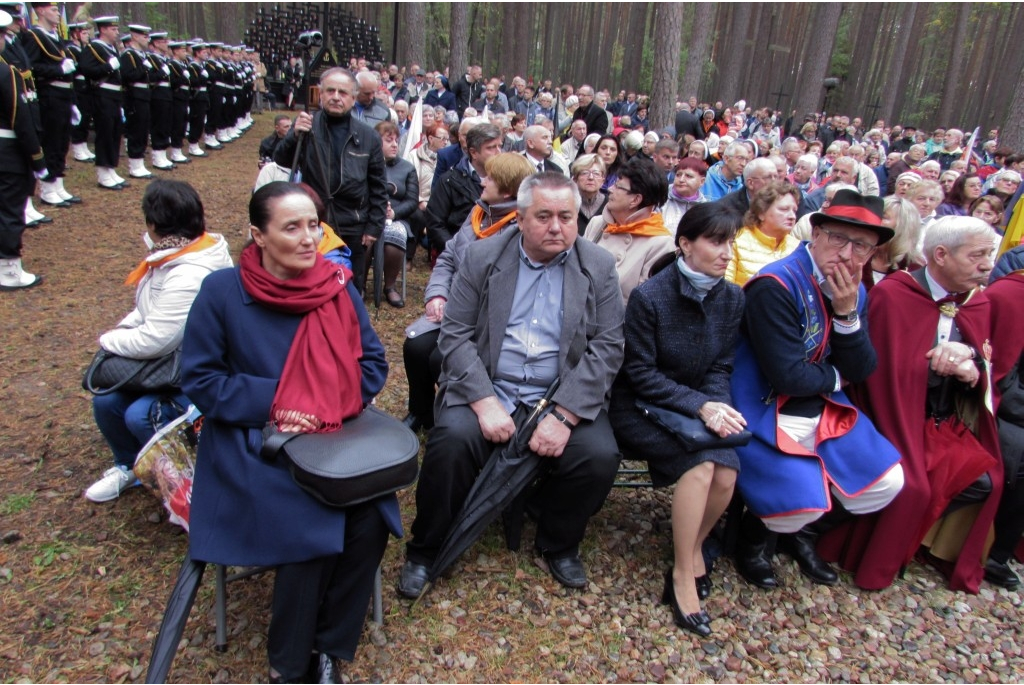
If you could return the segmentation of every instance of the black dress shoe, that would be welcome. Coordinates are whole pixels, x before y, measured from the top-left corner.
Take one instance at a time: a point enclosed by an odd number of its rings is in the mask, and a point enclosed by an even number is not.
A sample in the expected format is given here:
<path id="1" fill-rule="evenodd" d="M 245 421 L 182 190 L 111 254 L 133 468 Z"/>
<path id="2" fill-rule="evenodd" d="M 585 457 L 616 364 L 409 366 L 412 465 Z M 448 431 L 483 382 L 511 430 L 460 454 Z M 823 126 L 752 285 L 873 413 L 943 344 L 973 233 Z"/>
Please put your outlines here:
<path id="1" fill-rule="evenodd" d="M 401 423 L 414 432 L 418 432 L 424 425 L 422 420 L 414 414 L 408 413 Z"/>
<path id="2" fill-rule="evenodd" d="M 578 555 L 556 558 L 543 554 L 544 558 L 548 565 L 551 575 L 563 586 L 573 589 L 578 589 L 586 587 L 587 583 L 586 573 L 581 560 Z"/>
<path id="3" fill-rule="evenodd" d="M 984 570 L 984 577 L 986 581 L 995 585 L 1011 590 L 1016 590 L 1020 584 L 1020 579 L 1007 563 L 994 560 L 990 558 L 986 562 Z"/>
<path id="4" fill-rule="evenodd" d="M 675 597 L 671 567 L 665 574 L 665 584 L 662 597 L 662 602 L 671 608 L 674 622 L 679 627 L 694 633 L 701 637 L 707 637 L 711 635 L 710 618 L 704 610 L 688 614 L 683 613 Z"/>
<path id="5" fill-rule="evenodd" d="M 774 569 L 765 544 L 755 545 L 744 545 L 742 541 L 737 546 L 735 561 L 736 571 L 747 581 L 764 589 L 773 589 L 778 587 L 779 585 L 774 573 Z"/>
<path id="6" fill-rule="evenodd" d="M 385 297 L 389 305 L 396 308 L 404 308 L 405 302 L 398 291 L 392 287 L 385 290 Z"/>
<path id="7" fill-rule="evenodd" d="M 82 199 L 81 197 L 72 195 L 71 197 L 66 199 L 65 201 L 73 205 L 82 203 Z"/>
<path id="8" fill-rule="evenodd" d="M 695 583 L 698 597 L 703 600 L 708 598 L 711 594 L 712 584 L 709 573 L 705 573 L 704 575 L 695 578 Z"/>
<path id="9" fill-rule="evenodd" d="M 406 561 L 401 570 L 399 582 L 397 589 L 401 596 L 411 599 L 418 599 L 422 593 L 428 578 L 428 574 L 429 570 L 427 566 L 410 561 Z"/>
<path id="10" fill-rule="evenodd" d="M 831 586 L 838 582 L 838 574 L 830 565 L 818 556 L 816 549 L 817 536 L 805 534 L 802 530 L 794 534 L 779 536 L 780 550 L 787 553 L 797 562 L 801 572 L 815 583 Z"/>

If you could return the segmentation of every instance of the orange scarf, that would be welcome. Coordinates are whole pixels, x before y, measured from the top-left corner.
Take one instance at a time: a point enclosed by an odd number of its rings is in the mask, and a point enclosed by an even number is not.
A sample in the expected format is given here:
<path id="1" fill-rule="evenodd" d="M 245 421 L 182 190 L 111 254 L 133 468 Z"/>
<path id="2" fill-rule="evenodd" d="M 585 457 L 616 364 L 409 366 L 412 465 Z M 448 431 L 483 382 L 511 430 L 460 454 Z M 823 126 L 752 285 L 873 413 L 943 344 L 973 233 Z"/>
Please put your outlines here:
<path id="1" fill-rule="evenodd" d="M 126 279 L 125 285 L 134 286 L 138 284 L 148 273 L 152 269 L 159 267 L 175 259 L 186 254 L 199 251 L 212 247 L 217 244 L 217 239 L 208 233 L 204 233 L 201 237 L 181 249 L 176 251 L 171 254 L 156 261 L 142 260 L 138 266 L 132 270 Z"/>
<path id="2" fill-rule="evenodd" d="M 616 234 L 625 233 L 637 236 L 648 237 L 670 236 L 670 233 L 664 224 L 662 215 L 659 213 L 652 213 L 649 217 L 632 222 L 623 224 L 614 224 L 610 223 L 606 225 L 604 232 L 610 234 Z"/>
<path id="3" fill-rule="evenodd" d="M 497 221 L 493 223 L 486 229 L 481 228 L 485 214 L 484 210 L 480 205 L 475 205 L 471 212 L 471 224 L 477 239 L 483 239 L 491 236 L 497 233 L 514 219 L 517 211 L 513 210 Z"/>
<path id="4" fill-rule="evenodd" d="M 319 254 L 324 255 L 333 250 L 342 248 L 346 246 L 345 242 L 340 238 L 328 224 L 321 222 L 320 225 L 323 231 L 323 235 L 317 249 Z"/>

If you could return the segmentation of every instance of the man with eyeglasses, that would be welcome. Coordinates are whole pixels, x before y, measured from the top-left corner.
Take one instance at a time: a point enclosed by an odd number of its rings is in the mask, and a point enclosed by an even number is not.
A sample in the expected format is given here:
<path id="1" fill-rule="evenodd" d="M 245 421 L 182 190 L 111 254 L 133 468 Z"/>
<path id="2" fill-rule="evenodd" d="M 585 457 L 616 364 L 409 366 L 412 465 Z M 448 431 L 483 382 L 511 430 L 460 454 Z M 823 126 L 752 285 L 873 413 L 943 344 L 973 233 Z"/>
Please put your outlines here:
<path id="1" fill-rule="evenodd" d="M 796 559 L 802 573 L 818 584 L 833 585 L 839 580 L 835 571 L 816 554 L 818 537 L 851 517 L 882 510 L 904 486 L 899 453 L 848 400 L 843 389 L 848 383 L 864 383 L 878 363 L 866 326 L 867 296 L 859 276 L 878 245 L 892 239 L 894 231 L 882 225 L 883 200 L 841 189 L 826 210 L 811 215 L 812 237 L 792 254 L 763 268 L 745 287 L 746 303 L 732 379 L 733 406 L 746 417 L 755 439 L 737 450 L 742 466 L 737 484 L 748 508 L 741 521 L 736 554 L 737 571 L 750 582 L 766 589 L 778 586 L 769 552 L 769 531 L 780 534 L 779 549 Z"/>
<path id="2" fill-rule="evenodd" d="M 871 291 L 868 313 L 870 336 L 878 355 L 878 368 L 854 396 L 882 433 L 901 451 L 908 485 L 882 513 L 859 521 L 849 540 L 857 539 L 852 554 L 844 554 L 859 587 L 874 590 L 888 586 L 915 555 L 948 577 L 950 589 L 977 593 L 982 579 L 1012 589 L 1020 582 L 1006 563 L 1020 536 L 1020 528 L 999 546 L 1006 552 L 983 567 L 988 535 L 999 504 L 1003 470 L 988 367 L 992 356 L 992 325 L 996 320 L 983 286 L 988 284 L 997 237 L 988 223 L 971 217 L 945 217 L 931 224 L 923 241 L 927 266 L 914 272 L 901 271 L 884 278 Z M 956 545 L 941 544 L 949 533 L 940 529 L 926 552 L 918 552 L 926 534 L 940 518 L 953 519 L 964 516 Z M 979 511 L 960 511 L 973 504 Z"/>
<path id="3" fill-rule="evenodd" d="M 590 85 L 582 85 L 578 91 L 579 106 L 573 115 L 573 120 L 582 120 L 586 123 L 588 135 L 592 133 L 597 133 L 602 136 L 608 133 L 609 116 L 607 112 L 599 105 L 594 102 L 595 91 Z"/>
<path id="4" fill-rule="evenodd" d="M 731 193 L 743 189 L 743 172 L 751 156 L 749 148 L 740 142 L 733 142 L 726 147 L 722 161 L 715 163 L 708 171 L 701 191 L 710 202 L 716 201 Z"/>

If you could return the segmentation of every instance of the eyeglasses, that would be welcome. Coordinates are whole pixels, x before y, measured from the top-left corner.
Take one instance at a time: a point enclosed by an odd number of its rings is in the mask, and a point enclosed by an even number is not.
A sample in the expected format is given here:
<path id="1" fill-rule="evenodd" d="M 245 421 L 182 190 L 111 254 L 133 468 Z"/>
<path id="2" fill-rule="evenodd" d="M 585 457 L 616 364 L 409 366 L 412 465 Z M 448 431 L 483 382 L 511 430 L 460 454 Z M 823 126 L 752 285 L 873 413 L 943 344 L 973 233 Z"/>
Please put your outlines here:
<path id="1" fill-rule="evenodd" d="M 599 170 L 595 169 L 590 169 L 582 171 L 577 174 L 581 177 L 600 178 L 604 178 L 605 174 Z"/>
<path id="2" fill-rule="evenodd" d="M 850 238 L 844 234 L 831 231 L 822 227 L 818 227 L 827 237 L 827 242 L 830 246 L 841 250 L 849 244 L 852 248 L 852 252 L 859 257 L 866 257 L 870 255 L 875 251 L 877 246 L 860 240 L 855 240 Z"/>
<path id="3" fill-rule="evenodd" d="M 429 135 L 428 137 L 435 139 L 440 140 L 447 142 L 451 141 L 450 140 L 450 137 L 446 136 L 439 136 Z"/>
<path id="4" fill-rule="evenodd" d="M 616 183 L 612 187 L 624 193 L 629 194 L 639 194 L 629 188 L 623 188 L 620 184 Z"/>

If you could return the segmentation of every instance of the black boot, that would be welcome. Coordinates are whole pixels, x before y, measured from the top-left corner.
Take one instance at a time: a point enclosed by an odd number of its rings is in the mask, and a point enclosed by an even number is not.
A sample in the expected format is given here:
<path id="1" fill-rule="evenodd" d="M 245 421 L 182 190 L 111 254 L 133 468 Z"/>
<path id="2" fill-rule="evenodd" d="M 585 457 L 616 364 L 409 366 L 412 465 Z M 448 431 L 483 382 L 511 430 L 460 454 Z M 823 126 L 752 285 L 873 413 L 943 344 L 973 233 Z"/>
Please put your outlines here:
<path id="1" fill-rule="evenodd" d="M 775 576 L 769 551 L 772 535 L 761 520 L 749 511 L 745 511 L 740 522 L 740 529 L 734 558 L 737 571 L 746 581 L 765 589 L 772 589 L 778 587 L 778 582 Z"/>
<path id="2" fill-rule="evenodd" d="M 830 586 L 838 583 L 838 575 L 831 565 L 819 557 L 816 551 L 817 542 L 821 535 L 833 529 L 852 518 L 852 515 L 835 501 L 832 509 L 817 520 L 803 527 L 800 531 L 780 537 L 780 550 L 790 555 L 797 563 L 802 573 L 816 583 Z"/>

